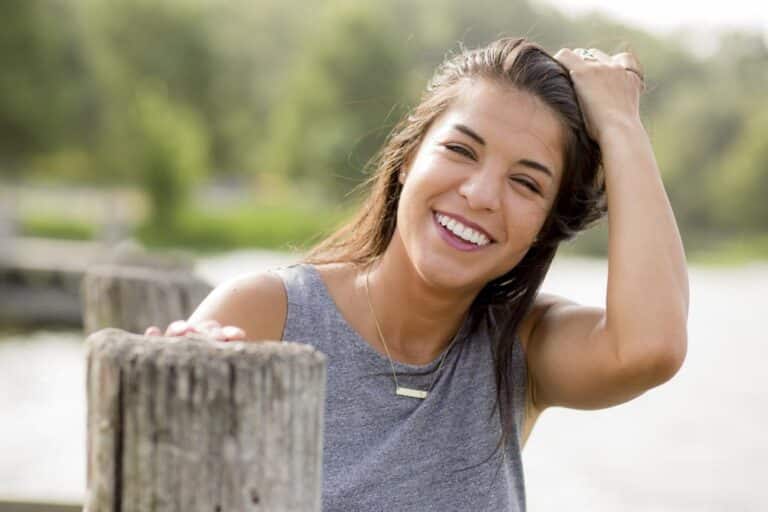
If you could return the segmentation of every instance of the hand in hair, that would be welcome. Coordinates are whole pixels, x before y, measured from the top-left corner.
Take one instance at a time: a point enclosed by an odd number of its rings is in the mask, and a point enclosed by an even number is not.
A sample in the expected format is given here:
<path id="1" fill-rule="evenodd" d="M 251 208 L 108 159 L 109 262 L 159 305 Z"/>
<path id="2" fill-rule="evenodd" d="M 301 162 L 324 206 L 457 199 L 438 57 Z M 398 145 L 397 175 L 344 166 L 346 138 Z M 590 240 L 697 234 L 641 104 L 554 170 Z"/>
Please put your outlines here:
<path id="1" fill-rule="evenodd" d="M 585 52 L 581 49 L 572 50 L 564 47 L 553 56 L 569 70 L 585 119 L 590 136 L 599 143 L 602 137 L 614 123 L 624 124 L 640 122 L 639 105 L 639 98 L 645 87 L 639 62 L 633 53 L 619 53 L 611 56 L 597 49 L 591 49 Z"/>

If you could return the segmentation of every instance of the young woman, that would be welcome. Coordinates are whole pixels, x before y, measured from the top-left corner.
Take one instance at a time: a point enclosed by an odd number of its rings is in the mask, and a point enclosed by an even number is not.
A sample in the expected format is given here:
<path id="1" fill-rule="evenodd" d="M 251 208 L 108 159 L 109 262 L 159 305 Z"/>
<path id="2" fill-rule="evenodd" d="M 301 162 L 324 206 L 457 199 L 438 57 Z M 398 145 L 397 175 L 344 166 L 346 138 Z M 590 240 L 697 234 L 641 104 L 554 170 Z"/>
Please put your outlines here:
<path id="1" fill-rule="evenodd" d="M 328 356 L 323 473 L 323 510 L 525 510 L 525 497 L 521 450 L 539 414 L 550 406 L 595 410 L 625 402 L 672 378 L 684 360 L 687 342 L 688 283 L 683 246 L 637 106 L 644 86 L 637 59 L 628 52 L 611 56 L 597 50 L 562 49 L 553 57 L 527 40 L 506 38 L 450 58 L 438 68 L 421 101 L 394 130 L 380 154 L 367 201 L 353 221 L 313 249 L 299 264 L 244 276 L 217 287 L 187 321 L 173 322 L 166 335 L 203 331 L 219 339 L 282 340 L 310 343 Z M 609 212 L 609 267 L 605 308 L 588 307 L 538 291 L 559 245 Z M 155 326 L 147 334 L 162 334 Z"/>

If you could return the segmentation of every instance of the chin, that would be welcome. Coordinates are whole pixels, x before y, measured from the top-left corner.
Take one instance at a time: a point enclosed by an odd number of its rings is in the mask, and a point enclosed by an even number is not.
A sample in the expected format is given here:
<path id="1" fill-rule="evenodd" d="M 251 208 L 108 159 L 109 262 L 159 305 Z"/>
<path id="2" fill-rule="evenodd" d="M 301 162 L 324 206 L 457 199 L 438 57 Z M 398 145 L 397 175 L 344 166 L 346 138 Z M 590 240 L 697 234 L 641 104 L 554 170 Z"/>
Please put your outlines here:
<path id="1" fill-rule="evenodd" d="M 487 276 L 478 274 L 477 269 L 472 273 L 465 265 L 461 265 L 456 261 L 447 261 L 443 258 L 430 257 L 416 263 L 416 267 L 418 272 L 429 285 L 438 288 L 449 290 L 465 290 L 469 292 L 473 290 L 478 290 L 484 286 L 492 278 Z"/>

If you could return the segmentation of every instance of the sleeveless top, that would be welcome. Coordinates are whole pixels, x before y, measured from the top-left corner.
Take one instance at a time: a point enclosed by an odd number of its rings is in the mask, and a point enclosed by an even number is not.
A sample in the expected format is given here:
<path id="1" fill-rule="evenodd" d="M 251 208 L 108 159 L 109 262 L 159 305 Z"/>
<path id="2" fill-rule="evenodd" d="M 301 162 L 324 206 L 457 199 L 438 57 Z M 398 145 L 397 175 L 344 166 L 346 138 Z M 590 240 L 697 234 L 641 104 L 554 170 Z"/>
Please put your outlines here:
<path id="1" fill-rule="evenodd" d="M 468 318 L 459 331 L 425 400 L 396 395 L 390 362 L 359 335 L 343 318 L 316 268 L 310 264 L 300 263 L 272 269 L 283 281 L 287 294 L 287 314 L 282 340 L 309 344 L 327 356 L 327 373 L 322 464 L 322 512 L 381 511 L 526 511 L 521 445 L 527 377 L 525 359 L 519 340 L 515 339 L 511 380 L 514 388 L 511 406 L 516 423 L 506 446 L 495 451 L 501 431 L 498 408 L 494 408 L 496 389 L 490 339 L 487 326 L 478 332 L 467 333 Z M 399 385 L 417 389 L 428 390 L 443 353 L 427 365 L 412 365 L 393 361 Z"/>

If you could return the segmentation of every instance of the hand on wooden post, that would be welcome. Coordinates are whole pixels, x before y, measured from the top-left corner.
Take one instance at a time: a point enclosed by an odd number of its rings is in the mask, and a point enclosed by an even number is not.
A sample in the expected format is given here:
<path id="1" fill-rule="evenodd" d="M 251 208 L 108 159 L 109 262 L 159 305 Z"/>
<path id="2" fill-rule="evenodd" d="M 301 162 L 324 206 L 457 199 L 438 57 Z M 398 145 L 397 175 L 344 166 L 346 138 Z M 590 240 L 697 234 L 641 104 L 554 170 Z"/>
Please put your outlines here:
<path id="1" fill-rule="evenodd" d="M 216 320 L 208 320 L 195 324 L 190 323 L 184 320 L 178 320 L 171 323 L 166 329 L 165 334 L 158 326 L 151 326 L 146 329 L 144 335 L 149 336 L 182 337 L 188 334 L 197 333 L 211 337 L 219 341 L 241 341 L 245 340 L 245 331 L 239 327 L 233 326 L 221 326 Z"/>

